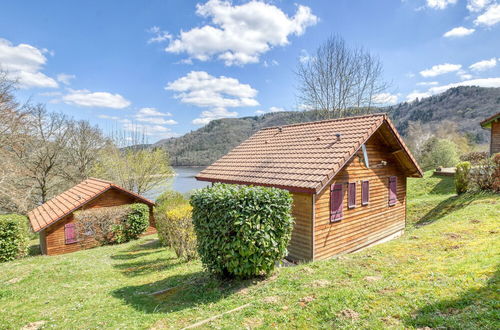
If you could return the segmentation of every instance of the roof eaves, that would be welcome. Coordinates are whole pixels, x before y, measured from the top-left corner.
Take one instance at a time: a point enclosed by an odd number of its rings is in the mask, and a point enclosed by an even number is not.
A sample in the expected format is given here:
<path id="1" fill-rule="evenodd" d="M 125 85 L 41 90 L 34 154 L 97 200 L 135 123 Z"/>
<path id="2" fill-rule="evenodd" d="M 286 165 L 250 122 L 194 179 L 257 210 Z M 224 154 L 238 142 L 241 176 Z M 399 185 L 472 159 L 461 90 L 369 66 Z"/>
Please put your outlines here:
<path id="1" fill-rule="evenodd" d="M 500 118 L 500 112 L 489 117 L 481 122 L 480 123 L 481 127 L 485 129 L 489 128 L 490 125 L 489 124 L 499 118 Z"/>

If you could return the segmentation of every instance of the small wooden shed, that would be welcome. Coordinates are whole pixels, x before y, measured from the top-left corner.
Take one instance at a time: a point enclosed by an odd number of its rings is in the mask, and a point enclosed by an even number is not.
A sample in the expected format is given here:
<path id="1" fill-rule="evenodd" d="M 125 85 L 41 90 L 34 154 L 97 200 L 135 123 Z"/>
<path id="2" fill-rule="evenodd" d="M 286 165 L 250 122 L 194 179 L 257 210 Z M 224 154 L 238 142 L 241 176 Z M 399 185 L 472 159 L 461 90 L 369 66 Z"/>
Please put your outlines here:
<path id="1" fill-rule="evenodd" d="M 492 155 L 496 153 L 500 153 L 500 112 L 486 119 L 480 123 L 481 127 L 485 129 L 489 129 L 491 133 L 490 134 L 490 155 Z"/>
<path id="2" fill-rule="evenodd" d="M 98 243 L 94 240 L 85 240 L 85 242 L 78 242 L 76 234 L 73 213 L 79 210 L 117 206 L 135 203 L 143 203 L 148 205 L 150 209 L 150 225 L 145 234 L 151 234 L 156 233 L 152 211 L 154 202 L 108 181 L 94 178 L 89 178 L 34 209 L 28 213 L 29 220 L 34 231 L 40 233 L 40 245 L 42 254 L 51 255 L 64 254 L 96 246 Z"/>
<path id="3" fill-rule="evenodd" d="M 296 261 L 325 259 L 341 253 L 352 252 L 368 246 L 401 235 L 405 227 L 406 211 L 406 177 L 422 177 L 422 171 L 386 114 L 368 115 L 262 129 L 217 161 L 199 173 L 196 178 L 204 181 L 251 185 L 271 186 L 289 190 L 293 195 L 294 203 L 292 213 L 296 220 L 288 250 L 288 258 Z"/>

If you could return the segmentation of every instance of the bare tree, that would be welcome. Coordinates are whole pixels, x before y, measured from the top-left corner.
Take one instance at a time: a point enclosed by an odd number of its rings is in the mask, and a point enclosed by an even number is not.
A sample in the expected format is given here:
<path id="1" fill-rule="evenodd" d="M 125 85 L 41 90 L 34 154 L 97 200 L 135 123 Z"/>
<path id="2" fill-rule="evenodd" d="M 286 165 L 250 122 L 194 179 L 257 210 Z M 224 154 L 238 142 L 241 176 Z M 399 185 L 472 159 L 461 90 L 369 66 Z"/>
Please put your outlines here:
<path id="1" fill-rule="evenodd" d="M 148 191 L 165 180 L 166 178 L 171 177 L 174 173 L 169 164 L 169 160 L 167 152 L 161 148 L 152 149 L 147 145 L 144 133 L 135 130 L 129 133 L 121 132 L 113 132 L 113 143 L 108 145 L 101 153 L 98 161 L 93 171 L 93 175 L 105 179 L 112 181 L 131 191 L 141 194 Z"/>
<path id="2" fill-rule="evenodd" d="M 68 123 L 67 149 L 64 154 L 64 159 L 66 166 L 63 167 L 61 175 L 68 180 L 77 183 L 89 177 L 101 150 L 103 150 L 110 141 L 106 138 L 101 130 L 97 127 L 92 126 L 88 121 L 72 121 Z"/>
<path id="3" fill-rule="evenodd" d="M 304 108 L 321 111 L 324 117 L 340 117 L 347 113 L 360 112 L 369 112 L 379 99 L 381 93 L 387 89 L 387 84 L 382 81 L 382 64 L 378 58 L 362 48 L 350 48 L 340 36 L 332 36 L 316 50 L 315 54 L 307 59 L 299 61 L 297 73 L 299 84 L 299 100 Z"/>

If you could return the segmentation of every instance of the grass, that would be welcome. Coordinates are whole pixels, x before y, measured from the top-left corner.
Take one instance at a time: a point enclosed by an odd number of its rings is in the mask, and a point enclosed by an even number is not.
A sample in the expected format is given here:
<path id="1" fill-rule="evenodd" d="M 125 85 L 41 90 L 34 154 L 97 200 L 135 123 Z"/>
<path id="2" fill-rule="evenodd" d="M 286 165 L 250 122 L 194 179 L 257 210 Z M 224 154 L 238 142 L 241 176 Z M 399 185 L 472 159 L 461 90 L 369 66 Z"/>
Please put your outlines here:
<path id="1" fill-rule="evenodd" d="M 50 328 L 180 328 L 249 303 L 248 307 L 221 317 L 202 326 L 218 328 L 312 328 L 421 328 L 425 327 L 463 329 L 485 328 L 500 329 L 499 276 L 499 242 L 500 196 L 489 194 L 454 196 L 451 178 L 433 177 L 426 173 L 425 179 L 409 181 L 407 234 L 397 240 L 335 259 L 278 269 L 271 277 L 244 281 L 224 281 L 216 279 L 204 272 L 198 261 L 183 263 L 171 251 L 160 247 L 154 237 L 147 237 L 128 244 L 98 248 L 55 257 L 32 257 L 0 265 L 0 328 L 17 329 L 32 322 L 43 321 L 42 326 Z M 172 287 L 165 293 L 151 294 Z"/>

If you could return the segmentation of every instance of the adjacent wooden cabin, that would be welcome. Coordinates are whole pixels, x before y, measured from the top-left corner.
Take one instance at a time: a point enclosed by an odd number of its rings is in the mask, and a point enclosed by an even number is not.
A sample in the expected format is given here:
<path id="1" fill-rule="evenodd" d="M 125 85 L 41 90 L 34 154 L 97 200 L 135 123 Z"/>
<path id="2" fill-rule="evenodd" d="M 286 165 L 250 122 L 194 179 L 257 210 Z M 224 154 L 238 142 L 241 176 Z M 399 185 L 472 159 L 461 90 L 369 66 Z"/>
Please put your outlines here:
<path id="1" fill-rule="evenodd" d="M 29 220 L 34 231 L 40 233 L 40 245 L 42 254 L 51 255 L 64 254 L 96 246 L 97 242 L 92 239 L 81 242 L 78 241 L 75 229 L 75 223 L 73 215 L 74 211 L 97 208 L 117 206 L 135 203 L 143 203 L 148 205 L 150 209 L 150 225 L 145 234 L 151 234 L 156 233 L 152 212 L 153 202 L 139 195 L 125 189 L 108 181 L 93 178 L 89 178 L 34 209 L 28 213 Z"/>
<path id="2" fill-rule="evenodd" d="M 292 212 L 295 219 L 295 224 L 288 250 L 288 258 L 297 261 L 321 260 L 343 253 L 352 252 L 402 234 L 405 227 L 406 211 L 406 177 L 422 177 L 422 171 L 385 113 L 370 115 L 306 123 L 262 129 L 226 155 L 199 173 L 195 178 L 205 181 L 237 184 L 271 186 L 289 190 L 293 195 L 294 203 Z"/>
<path id="3" fill-rule="evenodd" d="M 490 138 L 490 155 L 492 155 L 496 153 L 500 153 L 500 112 L 486 119 L 480 123 L 481 127 L 485 129 L 489 129 L 491 133 Z"/>

